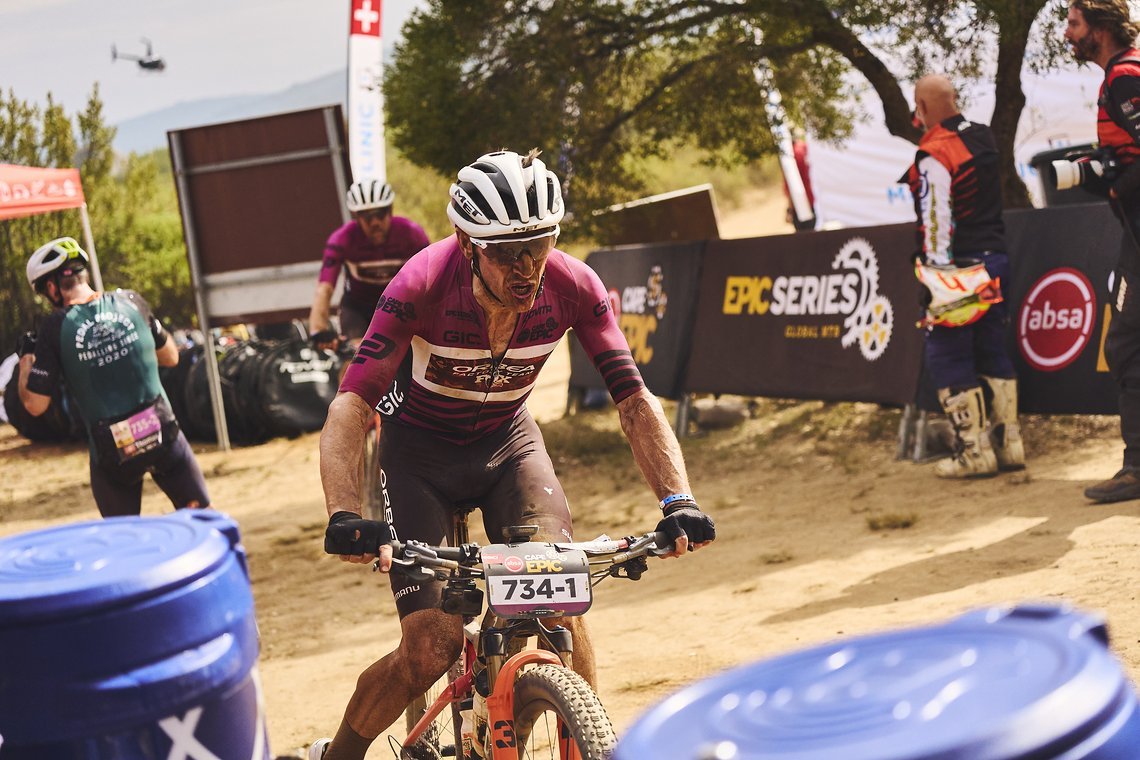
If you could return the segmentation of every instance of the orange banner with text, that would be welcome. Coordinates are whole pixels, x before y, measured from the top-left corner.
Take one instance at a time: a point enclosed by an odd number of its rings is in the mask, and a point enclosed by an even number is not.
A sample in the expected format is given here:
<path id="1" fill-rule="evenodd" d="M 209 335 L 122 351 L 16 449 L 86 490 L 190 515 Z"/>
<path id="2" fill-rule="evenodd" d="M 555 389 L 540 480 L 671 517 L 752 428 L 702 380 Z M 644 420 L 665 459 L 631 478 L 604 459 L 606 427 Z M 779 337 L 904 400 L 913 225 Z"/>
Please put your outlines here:
<path id="1" fill-rule="evenodd" d="M 63 169 L 30 167 L 0 163 L 0 220 L 15 218 L 53 211 L 82 207 L 85 203 L 78 170 L 73 168 Z"/>

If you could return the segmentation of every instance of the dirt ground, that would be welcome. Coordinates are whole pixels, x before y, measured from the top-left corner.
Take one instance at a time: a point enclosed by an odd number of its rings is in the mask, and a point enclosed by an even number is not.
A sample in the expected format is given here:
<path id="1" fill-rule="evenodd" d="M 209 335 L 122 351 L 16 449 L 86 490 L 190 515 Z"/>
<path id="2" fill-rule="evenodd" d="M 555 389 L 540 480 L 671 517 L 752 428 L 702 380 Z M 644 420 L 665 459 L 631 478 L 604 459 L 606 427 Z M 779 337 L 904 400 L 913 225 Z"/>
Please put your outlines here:
<path id="1" fill-rule="evenodd" d="M 717 521 L 720 537 L 715 545 L 680 560 L 656 561 L 641 582 L 611 581 L 599 586 L 590 619 L 599 656 L 600 692 L 619 731 L 663 696 L 703 676 L 749 661 L 842 636 L 941 621 L 977 606 L 1029 600 L 1065 601 L 1108 617 L 1114 647 L 1132 678 L 1140 677 L 1140 627 L 1134 582 L 1140 575 L 1140 502 L 1090 507 L 1080 493 L 1086 484 L 1112 474 L 1122 452 L 1114 418 L 1029 419 L 1026 434 L 1031 459 L 1028 471 L 970 483 L 937 482 L 929 466 L 894 460 L 899 412 L 870 405 L 759 401 L 752 418 L 735 427 L 685 438 L 684 447 L 695 494 Z M 262 643 L 260 670 L 266 694 L 271 747 L 280 753 L 335 730 L 359 670 L 397 643 L 398 629 L 386 580 L 364 567 L 344 565 L 320 551 L 325 519 L 318 474 L 317 434 L 222 453 L 209 446 L 197 447 L 216 506 L 238 520 L 247 547 Z M 578 537 L 631 534 L 653 528 L 655 503 L 637 476 L 612 409 L 559 419 L 565 388 L 552 381 L 534 396 L 545 435 L 573 507 Z M 84 446 L 30 445 L 5 425 L 0 428 L 0 535 L 98 517 L 89 490 Z M 142 512 L 151 516 L 170 510 L 162 494 L 148 484 Z M 392 757 L 384 740 L 376 742 L 369 758 Z"/>
<path id="2" fill-rule="evenodd" d="M 589 616 L 599 660 L 600 693 L 619 732 L 652 704 L 688 683 L 729 667 L 835 638 L 941 621 L 978 606 L 1030 600 L 1063 601 L 1107 616 L 1115 649 L 1133 680 L 1140 678 L 1140 626 L 1134 582 L 1140 575 L 1140 502 L 1091 507 L 1082 496 L 1083 487 L 1115 472 L 1122 448 L 1114 418 L 1027 419 L 1028 471 L 965 484 L 936 481 L 930 466 L 894 459 L 899 412 L 870 405 L 760 401 L 744 424 L 683 439 L 694 494 L 718 522 L 719 538 L 713 546 L 679 560 L 655 561 L 641 582 L 609 581 L 599 587 Z M 265 690 L 271 746 L 279 754 L 335 730 L 359 670 L 397 644 L 398 628 L 386 579 L 361 566 L 346 566 L 320 550 L 325 517 L 318 472 L 317 434 L 224 452 L 196 445 L 216 507 L 238 520 L 247 549 L 262 643 L 260 670 Z M 567 363 L 563 352 L 529 402 L 542 427 L 574 512 L 578 538 L 645 532 L 657 521 L 654 499 L 641 482 L 611 409 L 562 419 Z M 0 425 L 0 536 L 98 517 L 89 489 L 85 446 L 32 445 Z M 142 512 L 151 516 L 169 511 L 169 502 L 148 482 Z M 374 745 L 369 758 L 392 758 L 383 738 Z M 779 198 L 766 205 L 782 215 Z"/>

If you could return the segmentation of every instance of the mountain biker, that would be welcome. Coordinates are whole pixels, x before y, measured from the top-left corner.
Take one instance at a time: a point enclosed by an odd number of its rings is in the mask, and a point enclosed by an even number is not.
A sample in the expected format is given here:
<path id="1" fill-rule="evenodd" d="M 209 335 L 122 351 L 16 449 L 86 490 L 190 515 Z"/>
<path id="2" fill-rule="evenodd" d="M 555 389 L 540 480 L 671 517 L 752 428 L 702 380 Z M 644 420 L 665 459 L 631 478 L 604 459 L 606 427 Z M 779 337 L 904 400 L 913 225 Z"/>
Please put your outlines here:
<path id="1" fill-rule="evenodd" d="M 179 358 L 178 346 L 138 293 L 130 290 L 95 292 L 88 283 L 88 255 L 73 238 L 65 237 L 51 241 L 33 252 L 26 267 L 29 284 L 56 308 L 41 325 L 33 350 L 20 358 L 19 395 L 30 415 L 41 416 L 49 407 L 54 389 L 65 380 L 87 429 L 90 448 L 90 485 L 102 517 L 140 514 L 143 477 L 148 471 L 176 508 L 205 507 L 210 503 L 201 469 L 174 416 L 158 375 L 158 366 L 176 366 Z"/>
<path id="2" fill-rule="evenodd" d="M 326 243 L 320 272 L 309 319 L 310 335 L 317 336 L 320 347 L 335 347 L 336 340 L 325 340 L 323 336 L 330 331 L 330 303 L 342 268 L 345 275 L 345 285 L 339 308 L 340 338 L 355 343 L 363 336 L 380 294 L 402 264 L 415 253 L 428 245 L 429 240 L 421 226 L 407 218 L 393 215 L 394 192 L 389 184 L 372 179 L 353 183 L 346 194 L 346 205 L 353 219 L 332 233 Z"/>
<path id="3" fill-rule="evenodd" d="M 656 398 L 646 388 L 609 305 L 605 287 L 590 267 L 554 248 L 564 211 L 559 181 L 537 156 L 502 151 L 488 154 L 460 170 L 447 211 L 456 234 L 425 249 L 408 261 L 386 290 L 330 408 L 321 439 L 321 473 L 329 519 L 324 549 L 350 563 L 371 563 L 367 540 L 414 539 L 440 545 L 448 540 L 451 514 L 459 503 L 475 501 L 481 507 L 486 534 L 497 541 L 506 525 L 538 524 L 540 541 L 572 540 L 571 513 L 538 428 L 524 404 L 540 370 L 568 329 L 572 328 L 607 384 L 638 466 L 664 512 L 658 527 L 675 540 L 674 557 L 713 541 L 716 527 L 693 500 L 679 445 Z M 336 736 L 310 745 L 309 758 L 361 760 L 372 741 L 396 719 L 414 697 L 428 690 L 458 656 L 463 640 L 461 619 L 439 610 L 441 584 L 413 582 L 399 575 L 390 577 L 403 632 L 399 647 L 362 672 Z M 365 427 L 374 407 L 382 412 L 380 482 L 386 507 L 385 523 L 362 520 L 357 466 Z M 574 668 L 591 683 L 595 681 L 594 655 L 582 617 L 560 620 L 574 635 Z M 384 544 L 379 557 L 382 571 L 390 569 L 391 548 Z"/>

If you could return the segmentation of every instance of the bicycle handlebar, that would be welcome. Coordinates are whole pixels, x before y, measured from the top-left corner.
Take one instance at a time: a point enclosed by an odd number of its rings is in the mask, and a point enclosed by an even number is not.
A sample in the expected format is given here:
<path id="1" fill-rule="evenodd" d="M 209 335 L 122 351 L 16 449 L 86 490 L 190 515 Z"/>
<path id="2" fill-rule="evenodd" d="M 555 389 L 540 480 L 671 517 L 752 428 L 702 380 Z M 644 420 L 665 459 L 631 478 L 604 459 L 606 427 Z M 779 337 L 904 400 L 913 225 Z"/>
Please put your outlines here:
<path id="1" fill-rule="evenodd" d="M 476 577 L 481 575 L 481 547 L 476 544 L 469 544 L 464 547 L 434 546 L 415 541 L 404 542 L 392 541 L 391 545 L 393 552 L 392 569 L 399 572 L 415 575 L 418 568 L 433 573 L 442 570 L 448 571 L 466 568 Z M 617 565 L 648 555 L 660 556 L 673 551 L 673 544 L 664 532 L 656 531 L 633 537 L 618 539 L 603 538 L 585 542 L 553 542 L 556 548 L 581 550 L 590 558 L 597 558 L 602 561 L 593 564 Z"/>

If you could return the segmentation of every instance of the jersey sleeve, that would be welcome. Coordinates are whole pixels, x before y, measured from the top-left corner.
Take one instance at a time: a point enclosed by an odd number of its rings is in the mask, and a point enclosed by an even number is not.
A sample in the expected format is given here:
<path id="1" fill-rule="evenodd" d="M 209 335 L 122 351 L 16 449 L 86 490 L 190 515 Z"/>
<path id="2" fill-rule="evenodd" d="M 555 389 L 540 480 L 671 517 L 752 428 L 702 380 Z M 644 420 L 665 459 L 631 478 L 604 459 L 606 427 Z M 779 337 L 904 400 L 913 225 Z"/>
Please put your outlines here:
<path id="1" fill-rule="evenodd" d="M 918 173 L 919 196 L 916 203 L 923 232 L 922 252 L 925 259 L 929 264 L 946 265 L 952 263 L 952 219 L 951 188 L 952 180 L 949 170 L 933 156 L 925 155 L 920 158 L 916 165 Z"/>
<path id="2" fill-rule="evenodd" d="M 154 314 L 148 302 L 138 293 L 132 290 L 123 290 L 124 293 L 131 303 L 139 312 L 149 326 L 156 348 L 162 348 L 169 338 L 169 334 L 162 323 Z"/>
<path id="3" fill-rule="evenodd" d="M 574 271 L 578 285 L 578 314 L 573 327 L 575 334 L 602 377 L 613 401 L 617 403 L 646 387 L 634 360 L 626 339 L 618 325 L 603 284 L 597 274 L 586 265 L 582 264 Z"/>
<path id="4" fill-rule="evenodd" d="M 46 396 L 52 396 L 62 380 L 62 364 L 60 342 L 60 332 L 63 312 L 54 312 L 41 325 L 38 331 L 35 353 L 35 362 L 29 374 L 27 385 L 29 391 Z"/>
<path id="5" fill-rule="evenodd" d="M 1140 78 L 1126 73 L 1121 73 L 1113 78 L 1108 85 L 1108 95 L 1114 104 L 1115 110 L 1122 117 L 1123 122 L 1118 125 L 1129 133 L 1134 142 L 1140 145 Z"/>
<path id="6" fill-rule="evenodd" d="M 428 292 L 426 271 L 423 267 L 405 266 L 387 286 L 379 299 L 366 333 L 349 365 L 340 386 L 340 392 L 354 392 L 374 408 L 388 389 L 408 351 L 411 341 L 430 309 L 427 303 Z"/>
<path id="7" fill-rule="evenodd" d="M 340 230 L 336 230 L 327 240 L 323 251 L 321 268 L 319 273 L 318 282 L 330 284 L 335 287 L 338 278 L 344 261 L 344 255 L 345 249 Z"/>

